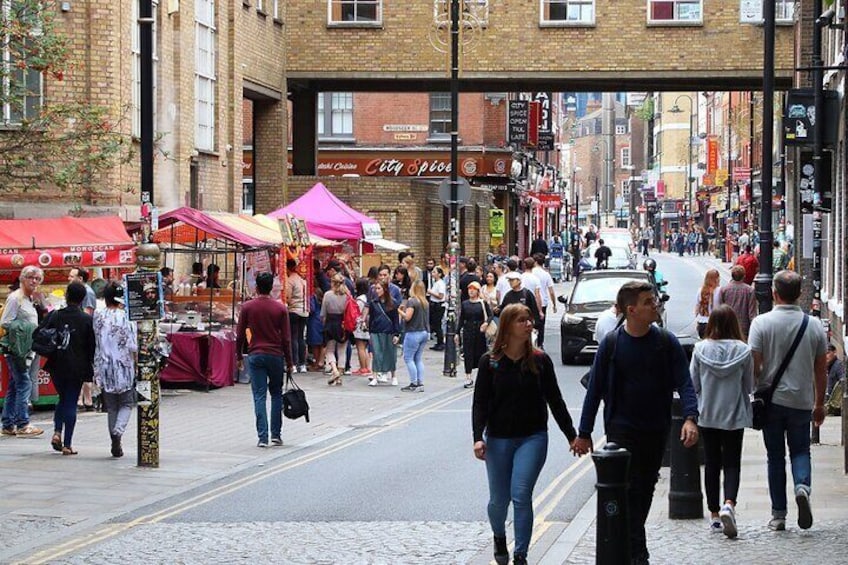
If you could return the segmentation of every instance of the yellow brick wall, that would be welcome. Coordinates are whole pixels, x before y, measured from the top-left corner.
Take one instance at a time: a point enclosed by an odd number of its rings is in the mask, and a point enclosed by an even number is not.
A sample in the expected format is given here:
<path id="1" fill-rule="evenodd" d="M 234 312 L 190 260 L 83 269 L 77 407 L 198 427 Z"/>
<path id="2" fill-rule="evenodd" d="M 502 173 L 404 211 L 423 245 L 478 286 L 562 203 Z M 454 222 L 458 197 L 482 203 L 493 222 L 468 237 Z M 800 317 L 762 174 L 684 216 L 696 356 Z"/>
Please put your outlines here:
<path id="1" fill-rule="evenodd" d="M 759 76 L 762 63 L 762 27 L 739 24 L 739 0 L 703 0 L 703 26 L 647 27 L 647 0 L 597 0 L 595 27 L 539 27 L 539 0 L 498 0 L 490 3 L 489 21 L 474 49 L 464 60 L 463 72 L 473 79 L 475 73 L 494 73 L 502 77 L 530 77 L 540 79 L 571 73 L 590 71 L 607 73 L 610 80 L 630 75 L 641 76 L 685 72 L 701 75 Z M 328 28 L 326 0 L 304 0 L 289 3 L 288 50 L 287 65 L 290 76 L 313 76 L 323 78 L 341 76 L 446 77 L 446 59 L 431 47 L 428 37 L 433 21 L 433 0 L 384 0 L 382 28 Z M 792 27 L 778 27 L 776 59 L 779 75 L 792 76 Z"/>

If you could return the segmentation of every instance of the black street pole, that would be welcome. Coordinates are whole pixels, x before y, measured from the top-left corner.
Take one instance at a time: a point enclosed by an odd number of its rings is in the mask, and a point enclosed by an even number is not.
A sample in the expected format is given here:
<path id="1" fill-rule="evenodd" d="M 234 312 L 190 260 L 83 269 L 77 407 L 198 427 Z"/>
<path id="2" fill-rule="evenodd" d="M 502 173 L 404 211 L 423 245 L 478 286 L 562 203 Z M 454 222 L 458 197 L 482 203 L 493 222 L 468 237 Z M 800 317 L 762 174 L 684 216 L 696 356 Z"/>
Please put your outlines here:
<path id="1" fill-rule="evenodd" d="M 774 59 L 775 37 L 775 3 L 770 1 L 763 4 L 764 30 L 763 112 L 762 169 L 761 173 L 762 185 L 762 196 L 759 231 L 760 239 L 760 269 L 754 281 L 760 314 L 772 310 L 773 241 L 772 218 L 773 165 L 774 122 L 774 100 L 775 78 Z"/>
<path id="2" fill-rule="evenodd" d="M 754 163 L 754 137 L 755 133 L 754 128 L 754 121 L 755 101 L 753 91 L 749 91 L 749 96 L 749 179 L 750 201 L 751 218 L 749 223 L 753 226 L 756 225 L 754 216 L 755 212 L 753 189 Z"/>
<path id="3" fill-rule="evenodd" d="M 153 110 L 153 27 L 154 21 L 152 0 L 137 0 L 139 4 L 139 36 L 140 58 L 140 187 L 142 214 L 149 224 L 152 218 L 154 202 L 153 163 L 153 145 L 154 133 Z"/>
<path id="4" fill-rule="evenodd" d="M 821 35 L 825 20 L 821 17 L 823 0 L 813 0 L 813 10 L 816 17 L 812 42 L 812 53 L 814 104 L 816 115 L 818 119 L 813 132 L 813 139 L 814 191 L 816 195 L 814 199 L 812 245 L 812 273 L 814 293 L 810 313 L 814 317 L 821 318 L 822 259 L 822 201 L 825 191 L 829 191 L 829 187 L 823 187 L 824 173 L 823 169 L 824 123 L 818 120 L 824 120 L 824 108 L 822 44 Z"/>
<path id="5" fill-rule="evenodd" d="M 732 114 L 733 110 L 732 105 L 732 93 L 728 91 L 728 111 L 727 134 L 728 139 L 727 148 L 727 209 L 728 211 L 726 221 L 726 241 L 732 241 L 730 231 L 730 225 L 729 221 L 731 217 L 732 209 L 733 170 L 732 149 Z M 732 245 L 730 246 L 730 254 L 727 258 L 727 262 L 733 262 Z"/>
<path id="6" fill-rule="evenodd" d="M 456 345 L 455 340 L 456 330 L 458 291 L 458 259 L 459 249 L 458 236 L 459 232 L 458 179 L 458 113 L 459 69 L 459 30 L 460 0 L 451 0 L 450 7 L 450 50 L 451 64 L 450 73 L 451 135 L 451 153 L 449 225 L 448 250 L 450 254 L 450 270 L 447 297 L 446 343 L 443 374 L 456 377 Z"/>
<path id="7" fill-rule="evenodd" d="M 692 166 L 693 162 L 692 155 L 693 131 L 693 125 L 694 111 L 692 99 L 690 97 L 689 135 L 688 152 L 687 185 L 686 183 L 687 190 L 686 192 L 687 204 L 686 202 L 687 210 L 687 228 L 690 220 L 694 220 L 694 211 L 692 205 L 692 181 L 693 183 Z"/>

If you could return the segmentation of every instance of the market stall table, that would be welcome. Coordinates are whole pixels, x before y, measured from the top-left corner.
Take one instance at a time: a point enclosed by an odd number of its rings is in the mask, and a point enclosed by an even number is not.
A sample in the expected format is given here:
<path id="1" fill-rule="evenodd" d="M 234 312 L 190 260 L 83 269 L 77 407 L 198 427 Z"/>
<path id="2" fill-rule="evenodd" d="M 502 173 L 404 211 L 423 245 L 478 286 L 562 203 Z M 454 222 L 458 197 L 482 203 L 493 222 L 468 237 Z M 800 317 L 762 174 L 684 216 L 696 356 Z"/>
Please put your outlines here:
<path id="1" fill-rule="evenodd" d="M 214 387 L 233 386 L 236 369 L 236 335 L 231 329 L 211 332 L 203 331 L 192 332 L 182 331 L 167 334 L 166 338 L 171 344 L 172 348 L 167 365 L 160 374 L 160 378 L 163 383 L 195 383 Z"/>

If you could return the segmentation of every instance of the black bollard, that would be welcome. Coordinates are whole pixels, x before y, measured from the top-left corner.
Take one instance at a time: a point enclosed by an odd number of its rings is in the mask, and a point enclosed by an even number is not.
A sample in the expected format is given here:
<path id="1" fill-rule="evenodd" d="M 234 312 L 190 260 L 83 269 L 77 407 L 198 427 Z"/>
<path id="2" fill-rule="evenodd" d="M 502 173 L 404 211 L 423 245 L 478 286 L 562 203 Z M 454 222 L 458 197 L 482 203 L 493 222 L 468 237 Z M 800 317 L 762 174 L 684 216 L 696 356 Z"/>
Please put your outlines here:
<path id="1" fill-rule="evenodd" d="M 684 447 L 683 442 L 679 439 L 684 420 L 679 398 L 675 397 L 672 403 L 672 422 L 669 436 L 670 452 L 669 519 L 694 519 L 703 517 L 703 504 L 701 486 L 698 445 L 688 448 Z"/>
<path id="2" fill-rule="evenodd" d="M 592 458 L 595 465 L 597 478 L 597 506 L 596 565 L 609 565 L 630 564 L 631 554 L 629 528 L 629 508 L 627 494 L 630 454 L 627 450 L 620 448 L 614 443 L 608 443 L 600 450 L 592 453 Z"/>

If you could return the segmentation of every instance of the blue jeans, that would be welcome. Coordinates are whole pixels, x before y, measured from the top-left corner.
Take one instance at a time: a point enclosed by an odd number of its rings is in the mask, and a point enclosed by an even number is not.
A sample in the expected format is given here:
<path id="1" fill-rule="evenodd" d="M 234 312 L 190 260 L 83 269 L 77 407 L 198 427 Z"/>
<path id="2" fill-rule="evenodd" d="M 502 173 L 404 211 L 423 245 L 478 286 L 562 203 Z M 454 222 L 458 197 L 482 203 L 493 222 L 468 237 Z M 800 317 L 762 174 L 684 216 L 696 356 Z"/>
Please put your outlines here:
<path id="1" fill-rule="evenodd" d="M 28 404 L 32 388 L 32 382 L 27 368 L 25 359 L 10 355 L 5 355 L 9 376 L 8 390 L 6 391 L 2 413 L 2 428 L 26 427 L 29 423 Z"/>
<path id="2" fill-rule="evenodd" d="M 425 346 L 430 334 L 426 331 L 413 331 L 404 334 L 403 347 L 403 357 L 409 373 L 411 384 L 419 385 L 423 385 L 423 380 L 424 368 L 422 358 Z"/>
<path id="3" fill-rule="evenodd" d="M 53 382 L 59 397 L 59 400 L 54 413 L 54 433 L 64 433 L 63 445 L 66 447 L 71 447 L 77 418 L 77 403 L 83 383 L 79 380 L 58 378 L 58 380 L 54 375 Z"/>
<path id="4" fill-rule="evenodd" d="M 771 500 L 773 518 L 785 518 L 787 510 L 785 451 L 788 443 L 792 474 L 795 485 L 811 486 L 810 428 L 811 411 L 790 408 L 774 404 L 769 407 L 766 423 L 762 431 L 765 446 L 767 451 L 769 492 Z"/>
<path id="5" fill-rule="evenodd" d="M 267 354 L 250 354 L 248 358 L 248 368 L 253 396 L 256 426 L 259 442 L 268 443 L 268 417 L 266 409 L 266 398 L 269 391 L 271 396 L 270 430 L 272 438 L 281 438 L 282 418 L 282 390 L 284 367 L 284 357 Z"/>
<path id="6" fill-rule="evenodd" d="M 499 438 L 490 436 L 486 438 L 486 465 L 490 497 L 487 510 L 493 536 L 505 537 L 505 525 L 510 499 L 513 505 L 515 550 L 513 554 L 526 556 L 531 538 L 534 517 L 532 502 L 533 490 L 546 459 L 548 444 L 548 435 L 546 431 L 519 438 Z"/>

